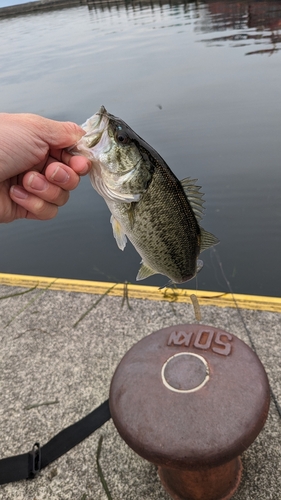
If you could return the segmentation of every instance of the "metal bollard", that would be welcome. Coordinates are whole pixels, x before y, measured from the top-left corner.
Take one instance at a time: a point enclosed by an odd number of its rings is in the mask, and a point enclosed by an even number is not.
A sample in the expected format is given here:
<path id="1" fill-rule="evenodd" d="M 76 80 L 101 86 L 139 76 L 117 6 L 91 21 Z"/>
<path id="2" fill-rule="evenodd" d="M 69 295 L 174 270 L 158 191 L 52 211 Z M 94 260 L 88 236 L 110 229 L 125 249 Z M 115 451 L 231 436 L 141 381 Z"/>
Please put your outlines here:
<path id="1" fill-rule="evenodd" d="M 139 455 L 158 466 L 158 472 L 164 488 L 174 500 L 226 500 L 232 497 L 240 482 L 242 469 L 240 454 L 250 446 L 261 430 L 267 418 L 270 398 L 270 391 L 266 373 L 256 354 L 242 341 L 233 335 L 218 328 L 197 324 L 182 324 L 157 331 L 142 339 L 129 350 L 119 364 L 113 377 L 110 390 L 110 409 L 115 426 L 123 439 Z"/>

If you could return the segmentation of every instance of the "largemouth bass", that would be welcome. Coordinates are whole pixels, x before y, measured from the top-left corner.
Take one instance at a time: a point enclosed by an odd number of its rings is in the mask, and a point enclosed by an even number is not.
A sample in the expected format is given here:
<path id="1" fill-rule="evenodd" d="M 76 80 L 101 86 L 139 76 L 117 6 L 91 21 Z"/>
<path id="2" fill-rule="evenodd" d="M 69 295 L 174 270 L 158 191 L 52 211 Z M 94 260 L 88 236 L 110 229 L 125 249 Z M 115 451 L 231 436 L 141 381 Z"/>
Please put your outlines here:
<path id="1" fill-rule="evenodd" d="M 93 187 L 105 200 L 111 213 L 111 222 L 115 239 L 119 248 L 124 250 L 128 238 L 142 258 L 141 266 L 135 280 L 141 280 L 158 273 L 168 276 L 172 283 L 182 283 L 192 279 L 203 266 L 203 262 L 197 259 L 200 253 L 207 248 L 220 242 L 214 235 L 204 230 L 199 224 L 203 214 L 203 195 L 193 179 L 187 178 L 180 182 L 160 155 L 140 137 L 122 120 L 112 115 L 102 106 L 99 111 L 85 122 L 82 126 L 86 133 L 71 150 L 72 153 L 83 154 L 91 160 L 92 166 L 90 177 Z"/>

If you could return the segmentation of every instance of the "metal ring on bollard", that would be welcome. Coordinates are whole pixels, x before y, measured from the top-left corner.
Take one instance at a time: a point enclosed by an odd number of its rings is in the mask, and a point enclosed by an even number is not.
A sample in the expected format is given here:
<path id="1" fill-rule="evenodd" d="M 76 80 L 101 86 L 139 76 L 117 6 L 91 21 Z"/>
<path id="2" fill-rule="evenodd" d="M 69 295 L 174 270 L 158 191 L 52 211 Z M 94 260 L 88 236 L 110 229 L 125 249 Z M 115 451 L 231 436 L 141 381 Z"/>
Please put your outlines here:
<path id="1" fill-rule="evenodd" d="M 163 384 L 170 390 L 181 393 L 189 393 L 194 392 L 202 388 L 209 379 L 209 368 L 205 358 L 193 353 L 177 353 L 167 360 L 162 367 L 161 373 Z M 180 355 L 181 359 L 177 359 Z M 197 370 L 195 369 L 197 364 Z"/>

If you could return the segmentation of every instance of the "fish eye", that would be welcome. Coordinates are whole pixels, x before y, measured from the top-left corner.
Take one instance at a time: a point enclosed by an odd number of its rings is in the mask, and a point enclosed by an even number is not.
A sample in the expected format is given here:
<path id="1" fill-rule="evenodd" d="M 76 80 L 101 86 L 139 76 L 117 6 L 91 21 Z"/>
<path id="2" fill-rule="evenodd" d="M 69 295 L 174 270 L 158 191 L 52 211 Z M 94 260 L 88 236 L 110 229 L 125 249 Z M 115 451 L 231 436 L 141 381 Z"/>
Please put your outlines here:
<path id="1" fill-rule="evenodd" d="M 116 134 L 115 135 L 116 141 L 122 144 L 127 144 L 129 142 L 129 138 L 127 134 L 122 130 L 116 130 Z"/>

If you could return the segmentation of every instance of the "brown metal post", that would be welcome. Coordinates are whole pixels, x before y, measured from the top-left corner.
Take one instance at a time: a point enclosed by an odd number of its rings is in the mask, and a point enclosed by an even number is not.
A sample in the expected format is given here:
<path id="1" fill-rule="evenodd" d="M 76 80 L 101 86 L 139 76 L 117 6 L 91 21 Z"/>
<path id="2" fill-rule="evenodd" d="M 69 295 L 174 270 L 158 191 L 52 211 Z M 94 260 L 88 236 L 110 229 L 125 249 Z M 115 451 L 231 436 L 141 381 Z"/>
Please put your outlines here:
<path id="1" fill-rule="evenodd" d="M 192 325 L 184 324 L 162 329 L 146 337 L 131 348 L 121 361 L 112 380 L 110 392 L 110 409 L 113 420 L 121 436 L 136 453 L 158 466 L 159 475 L 164 487 L 174 500 L 227 500 L 233 495 L 239 484 L 242 470 L 240 455 L 250 446 L 261 430 L 267 418 L 270 398 L 269 384 L 264 368 L 255 353 L 242 341 L 230 333 L 207 325 Z"/>
<path id="2" fill-rule="evenodd" d="M 213 499 L 227 500 L 231 498 L 238 487 L 241 479 L 242 468 L 241 459 L 238 457 L 227 463 L 217 467 L 199 470 L 182 470 L 163 467 L 158 468 L 159 476 L 164 487 L 173 500 L 215 500 Z"/>

